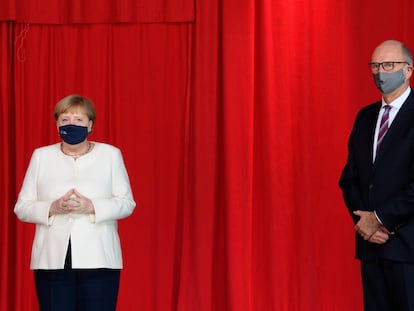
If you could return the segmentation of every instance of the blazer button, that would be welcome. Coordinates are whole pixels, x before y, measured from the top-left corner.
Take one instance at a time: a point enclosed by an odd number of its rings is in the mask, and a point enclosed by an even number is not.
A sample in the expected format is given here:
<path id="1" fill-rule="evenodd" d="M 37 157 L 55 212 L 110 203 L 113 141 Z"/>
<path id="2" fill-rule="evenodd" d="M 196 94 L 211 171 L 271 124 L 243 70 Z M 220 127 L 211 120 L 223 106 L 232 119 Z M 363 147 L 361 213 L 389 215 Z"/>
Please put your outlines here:
<path id="1" fill-rule="evenodd" d="M 369 189 L 371 189 L 375 186 L 372 184 L 371 184 L 369 185 Z"/>

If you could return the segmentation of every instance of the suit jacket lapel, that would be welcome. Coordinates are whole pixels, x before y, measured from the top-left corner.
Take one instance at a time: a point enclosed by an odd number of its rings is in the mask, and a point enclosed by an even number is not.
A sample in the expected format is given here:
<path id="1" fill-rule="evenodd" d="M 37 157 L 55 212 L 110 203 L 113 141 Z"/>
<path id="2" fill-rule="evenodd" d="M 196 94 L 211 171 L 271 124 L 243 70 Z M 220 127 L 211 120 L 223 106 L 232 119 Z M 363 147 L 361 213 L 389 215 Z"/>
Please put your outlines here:
<path id="1" fill-rule="evenodd" d="M 376 157 L 374 165 L 380 160 L 387 151 L 396 141 L 395 137 L 402 137 L 408 128 L 414 127 L 414 116 L 413 112 L 414 108 L 414 96 L 412 91 L 409 96 L 401 107 L 392 123 L 387 132 L 382 142 Z M 373 148 L 371 145 L 371 149 Z"/>

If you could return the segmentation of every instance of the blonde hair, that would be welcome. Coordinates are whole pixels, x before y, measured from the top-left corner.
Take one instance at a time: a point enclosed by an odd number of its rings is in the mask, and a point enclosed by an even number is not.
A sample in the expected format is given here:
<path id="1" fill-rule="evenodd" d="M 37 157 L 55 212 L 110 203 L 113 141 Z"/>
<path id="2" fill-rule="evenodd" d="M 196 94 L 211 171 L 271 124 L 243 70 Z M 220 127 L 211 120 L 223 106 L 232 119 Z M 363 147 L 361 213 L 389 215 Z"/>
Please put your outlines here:
<path id="1" fill-rule="evenodd" d="M 56 122 L 61 114 L 66 112 L 72 108 L 81 108 L 92 122 L 94 124 L 96 117 L 96 111 L 93 103 L 89 98 L 83 97 L 79 95 L 74 94 L 65 97 L 58 102 L 55 107 L 54 112 L 54 117 Z"/>

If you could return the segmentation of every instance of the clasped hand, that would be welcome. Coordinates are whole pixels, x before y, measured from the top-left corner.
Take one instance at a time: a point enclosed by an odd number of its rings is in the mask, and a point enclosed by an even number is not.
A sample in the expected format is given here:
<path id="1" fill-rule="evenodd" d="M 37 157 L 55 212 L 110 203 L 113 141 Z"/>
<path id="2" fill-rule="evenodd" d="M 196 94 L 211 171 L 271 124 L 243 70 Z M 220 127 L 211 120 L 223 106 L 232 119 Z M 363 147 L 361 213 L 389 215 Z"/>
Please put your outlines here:
<path id="1" fill-rule="evenodd" d="M 49 212 L 49 216 L 60 214 L 67 214 L 71 213 L 78 214 L 94 214 L 94 207 L 92 201 L 88 198 L 82 195 L 75 189 L 71 189 L 65 194 L 61 197 L 53 202 L 50 208 Z"/>
<path id="2" fill-rule="evenodd" d="M 366 240 L 372 243 L 383 244 L 387 242 L 389 238 L 392 233 L 385 227 L 379 222 L 374 212 L 368 211 L 362 211 L 358 210 L 353 213 L 361 218 L 360 219 L 355 226 L 356 231 Z"/>

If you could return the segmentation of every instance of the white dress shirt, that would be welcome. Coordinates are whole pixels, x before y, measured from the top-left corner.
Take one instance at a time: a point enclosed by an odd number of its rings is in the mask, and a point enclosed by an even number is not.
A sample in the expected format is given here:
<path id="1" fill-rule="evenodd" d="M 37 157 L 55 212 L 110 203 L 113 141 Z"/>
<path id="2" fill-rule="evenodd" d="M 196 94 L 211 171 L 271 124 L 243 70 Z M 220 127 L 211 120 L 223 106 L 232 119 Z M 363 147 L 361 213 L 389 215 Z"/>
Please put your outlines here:
<path id="1" fill-rule="evenodd" d="M 391 106 L 389 113 L 388 127 L 390 127 L 393 121 L 399 110 L 405 101 L 408 97 L 411 91 L 411 87 L 408 87 L 402 95 L 387 105 Z M 384 108 L 387 104 L 384 100 L 384 98 L 382 98 L 382 106 L 379 112 L 379 114 L 377 120 L 374 139 L 373 150 L 373 161 L 375 161 L 376 153 L 376 148 L 378 136 L 381 120 L 385 110 Z"/>

